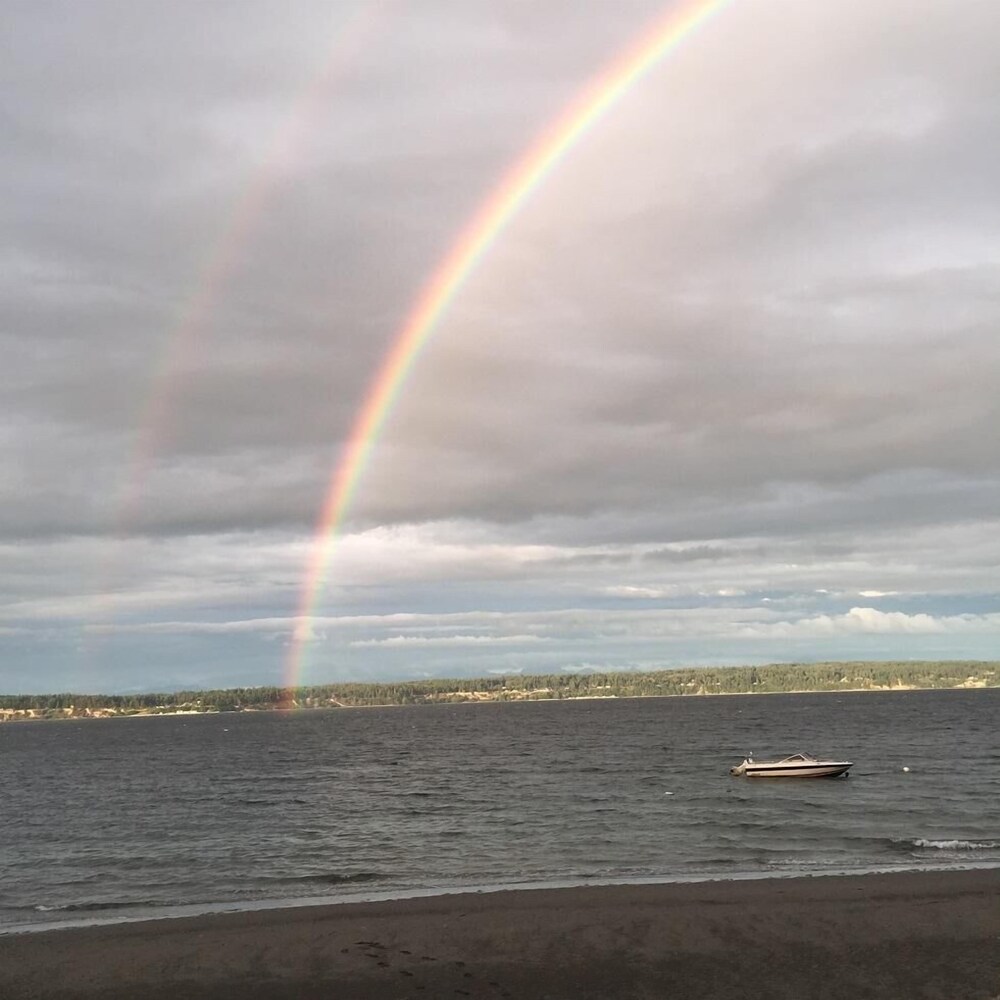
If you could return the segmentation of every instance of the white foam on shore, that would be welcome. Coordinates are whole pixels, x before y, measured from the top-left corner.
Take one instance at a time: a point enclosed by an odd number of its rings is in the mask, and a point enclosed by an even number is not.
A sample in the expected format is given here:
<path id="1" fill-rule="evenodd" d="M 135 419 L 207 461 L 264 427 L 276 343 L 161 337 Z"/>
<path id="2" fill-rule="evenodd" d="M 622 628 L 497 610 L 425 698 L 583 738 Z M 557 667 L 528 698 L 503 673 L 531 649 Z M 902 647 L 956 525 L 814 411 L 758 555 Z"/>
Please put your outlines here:
<path id="1" fill-rule="evenodd" d="M 848 867 L 818 871 L 759 872 L 752 871 L 719 875 L 695 874 L 691 875 L 552 880 L 548 881 L 396 889 L 350 894 L 155 906 L 130 909 L 128 914 L 76 917 L 55 921 L 14 923 L 0 926 L 0 936 L 114 925 L 227 914 L 392 901 L 450 896 L 455 895 L 616 886 L 687 884 L 741 881 L 775 881 L 792 879 L 976 870 L 1000 868 L 1000 862 L 970 863 L 910 866 Z"/>

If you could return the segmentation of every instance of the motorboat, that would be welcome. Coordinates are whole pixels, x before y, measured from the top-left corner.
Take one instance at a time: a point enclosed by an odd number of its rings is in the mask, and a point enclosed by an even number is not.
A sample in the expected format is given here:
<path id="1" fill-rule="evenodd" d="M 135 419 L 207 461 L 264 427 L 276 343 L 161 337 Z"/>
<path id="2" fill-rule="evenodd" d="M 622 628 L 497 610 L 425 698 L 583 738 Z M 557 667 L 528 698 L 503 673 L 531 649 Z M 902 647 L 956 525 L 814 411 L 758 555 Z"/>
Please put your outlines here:
<path id="1" fill-rule="evenodd" d="M 777 761 L 755 761 L 751 753 L 740 764 L 730 769 L 730 774 L 735 776 L 758 777 L 800 777 L 804 778 L 835 777 L 846 774 L 853 765 L 850 761 L 821 760 L 806 753 L 798 753 Z"/>

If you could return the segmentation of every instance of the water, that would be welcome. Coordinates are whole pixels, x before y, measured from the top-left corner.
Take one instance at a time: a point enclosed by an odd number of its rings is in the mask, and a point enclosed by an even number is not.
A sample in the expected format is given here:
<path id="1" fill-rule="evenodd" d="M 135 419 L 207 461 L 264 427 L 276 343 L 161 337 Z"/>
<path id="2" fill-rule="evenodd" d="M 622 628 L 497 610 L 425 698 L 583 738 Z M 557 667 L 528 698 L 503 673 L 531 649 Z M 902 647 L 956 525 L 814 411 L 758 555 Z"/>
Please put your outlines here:
<path id="1" fill-rule="evenodd" d="M 1000 690 L 528 703 L 8 724 L 0 728 L 0 930 L 81 919 L 156 915 L 165 907 L 353 897 L 462 887 L 617 880 L 659 880 L 1000 864 Z M 728 776 L 728 768 L 750 749 L 759 757 L 807 751 L 856 760 L 850 779 L 753 781 Z"/>

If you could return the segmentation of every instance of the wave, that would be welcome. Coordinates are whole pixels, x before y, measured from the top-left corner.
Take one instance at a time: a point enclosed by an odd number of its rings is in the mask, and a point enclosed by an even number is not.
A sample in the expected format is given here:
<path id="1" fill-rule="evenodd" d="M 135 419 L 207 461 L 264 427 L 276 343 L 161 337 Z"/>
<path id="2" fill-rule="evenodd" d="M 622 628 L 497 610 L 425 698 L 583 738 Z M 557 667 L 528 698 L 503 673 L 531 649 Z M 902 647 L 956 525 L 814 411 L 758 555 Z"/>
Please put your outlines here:
<path id="1" fill-rule="evenodd" d="M 959 851 L 992 850 L 1000 850 L 1000 841 L 995 840 L 979 841 L 974 841 L 958 839 L 938 840 L 921 838 L 909 839 L 899 839 L 893 838 L 892 845 L 907 850 L 936 850 Z"/>
<path id="2" fill-rule="evenodd" d="M 1000 849 L 1000 841 L 969 841 L 956 839 L 952 840 L 934 840 L 918 838 L 911 842 L 915 848 L 930 849 L 957 850 L 981 850 Z"/>
<path id="3" fill-rule="evenodd" d="M 291 880 L 303 882 L 320 882 L 326 884 L 336 885 L 373 882 L 381 880 L 384 876 L 376 872 L 336 873 L 334 872 L 300 876 Z"/>
<path id="4" fill-rule="evenodd" d="M 237 805 L 271 807 L 275 806 L 282 807 L 292 804 L 298 804 L 303 805 L 308 804 L 307 800 L 299 798 L 281 799 L 247 798 L 239 798 L 235 800 Z"/>
<path id="5" fill-rule="evenodd" d="M 81 913 L 122 910 L 146 907 L 160 907 L 171 904 L 170 900 L 149 900 L 85 901 L 57 904 L 36 904 L 25 906 L 3 907 L 10 910 L 28 910 L 39 913 Z M 315 882 L 331 885 L 363 884 L 382 880 L 384 876 L 378 872 L 338 873 L 334 872 L 300 876 L 280 881 Z"/>
<path id="6" fill-rule="evenodd" d="M 92 912 L 125 909 L 148 906 L 163 905 L 162 901 L 89 901 L 85 902 L 62 904 L 37 904 L 28 908 L 36 912 Z"/>

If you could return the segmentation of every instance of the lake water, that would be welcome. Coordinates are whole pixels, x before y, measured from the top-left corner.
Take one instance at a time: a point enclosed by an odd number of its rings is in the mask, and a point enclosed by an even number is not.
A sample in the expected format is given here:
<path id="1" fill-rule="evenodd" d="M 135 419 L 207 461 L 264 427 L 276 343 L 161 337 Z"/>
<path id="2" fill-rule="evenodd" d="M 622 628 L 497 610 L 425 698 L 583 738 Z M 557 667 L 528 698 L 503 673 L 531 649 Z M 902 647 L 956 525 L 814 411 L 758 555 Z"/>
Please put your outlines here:
<path id="1" fill-rule="evenodd" d="M 582 701 L 24 723 L 0 725 L 0 929 L 110 917 L 149 916 L 175 906 L 258 905 L 309 898 L 334 900 L 420 890 L 618 880 L 668 880 L 1000 864 L 1000 690 Z M 730 777 L 727 770 L 751 749 L 759 759 L 801 751 L 855 760 L 849 779 L 756 781 Z"/>

